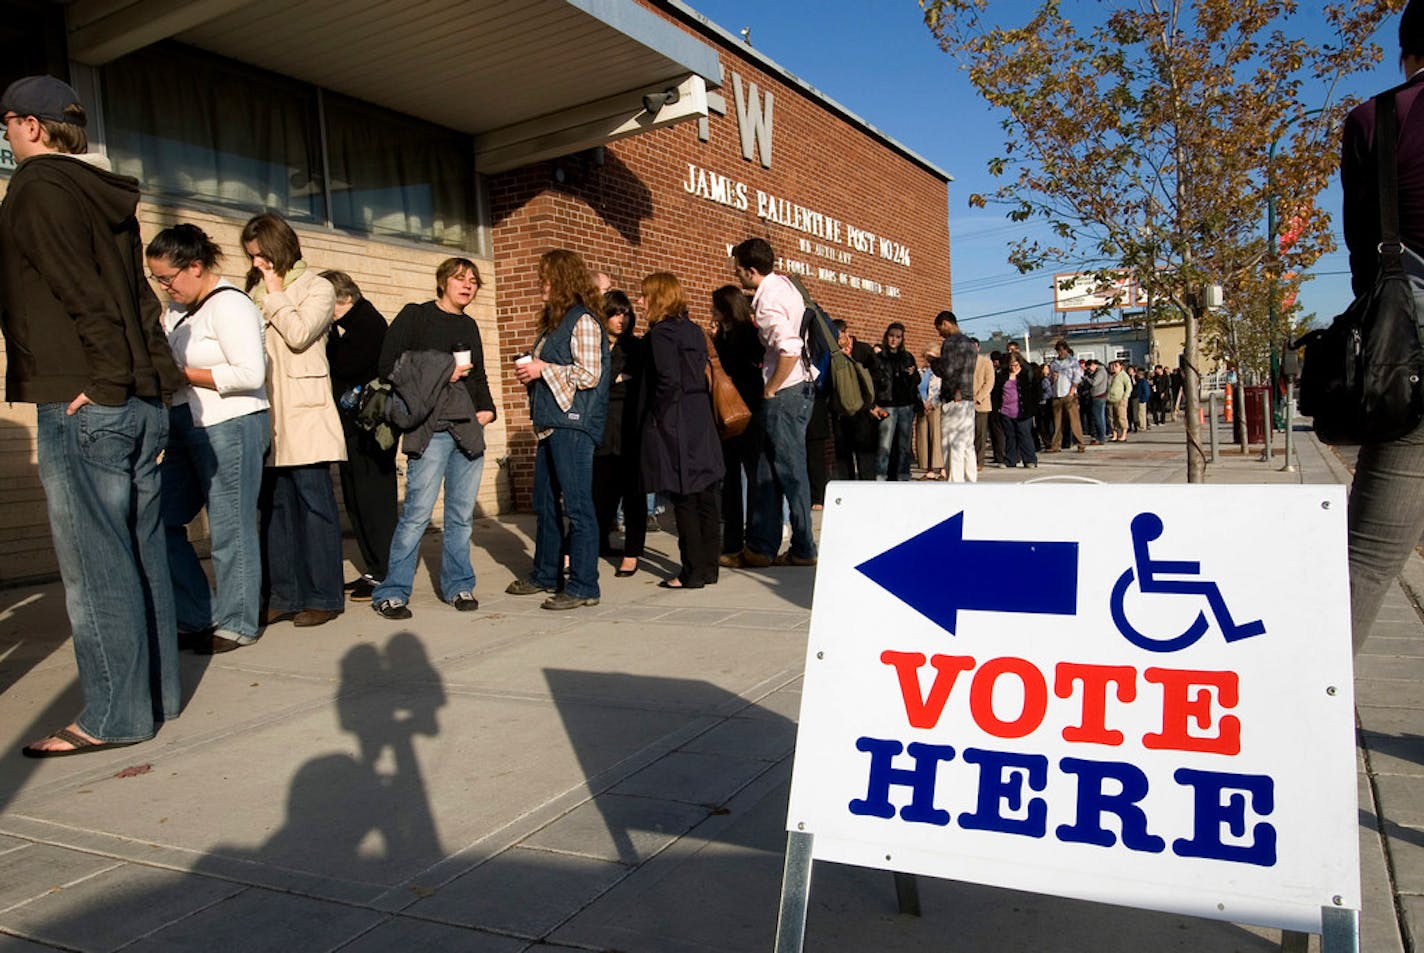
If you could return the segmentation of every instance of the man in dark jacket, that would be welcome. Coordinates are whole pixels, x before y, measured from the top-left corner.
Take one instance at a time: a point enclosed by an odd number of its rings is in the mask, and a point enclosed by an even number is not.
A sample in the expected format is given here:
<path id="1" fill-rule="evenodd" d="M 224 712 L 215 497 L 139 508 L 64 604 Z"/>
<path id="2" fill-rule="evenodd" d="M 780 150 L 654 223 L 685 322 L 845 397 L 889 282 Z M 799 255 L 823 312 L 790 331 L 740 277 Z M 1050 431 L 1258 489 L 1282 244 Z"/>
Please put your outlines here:
<path id="1" fill-rule="evenodd" d="M 875 471 L 877 480 L 909 481 L 912 452 L 911 438 L 916 407 L 919 403 L 918 391 L 919 375 L 913 355 L 904 346 L 905 330 L 903 324 L 896 322 L 889 325 L 884 334 L 882 346 L 872 364 L 877 404 L 882 413 L 879 428 L 878 452 Z M 892 453 L 895 465 L 892 469 Z"/>
<path id="2" fill-rule="evenodd" d="M 156 734 L 157 722 L 177 716 L 180 703 L 175 610 L 160 512 L 158 460 L 167 438 L 169 396 L 185 382 L 170 353 L 160 322 L 161 306 L 145 278 L 136 209 L 140 191 L 134 179 L 110 173 L 105 157 L 88 153 L 84 108 L 69 85 L 46 75 L 16 80 L 0 98 L 6 137 L 18 164 L 0 211 L 0 284 L 4 285 L 0 323 L 7 345 L 7 400 L 36 403 L 38 465 L 71 622 L 84 710 L 70 725 L 24 748 L 29 757 L 58 757 L 144 741 Z"/>

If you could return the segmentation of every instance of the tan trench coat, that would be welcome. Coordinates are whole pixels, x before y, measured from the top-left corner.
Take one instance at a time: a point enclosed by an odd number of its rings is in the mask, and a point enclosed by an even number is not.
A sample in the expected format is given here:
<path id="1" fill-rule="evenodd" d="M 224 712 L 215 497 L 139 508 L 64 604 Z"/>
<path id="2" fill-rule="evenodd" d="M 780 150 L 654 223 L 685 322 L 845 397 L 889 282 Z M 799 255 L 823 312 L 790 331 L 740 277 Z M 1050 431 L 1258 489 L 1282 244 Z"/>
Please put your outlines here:
<path id="1" fill-rule="evenodd" d="M 261 307 L 266 323 L 265 344 L 268 357 L 268 392 L 270 397 L 273 438 L 270 465 L 291 466 L 346 460 L 345 443 L 331 384 L 325 346 L 326 335 L 334 319 L 335 291 L 331 284 L 310 267 L 284 291 L 266 294 Z"/>

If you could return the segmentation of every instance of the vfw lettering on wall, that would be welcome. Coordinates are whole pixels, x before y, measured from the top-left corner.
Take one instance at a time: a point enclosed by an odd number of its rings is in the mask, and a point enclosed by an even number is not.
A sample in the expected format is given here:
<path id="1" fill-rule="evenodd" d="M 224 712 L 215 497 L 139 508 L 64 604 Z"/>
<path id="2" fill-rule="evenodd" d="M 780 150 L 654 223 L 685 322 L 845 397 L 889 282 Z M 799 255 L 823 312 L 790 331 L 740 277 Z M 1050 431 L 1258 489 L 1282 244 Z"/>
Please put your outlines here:
<path id="1" fill-rule="evenodd" d="M 796 251 L 844 266 L 853 264 L 853 252 L 871 255 L 909 269 L 911 264 L 909 247 L 898 241 L 849 224 L 834 216 L 752 186 L 740 179 L 689 162 L 683 188 L 689 195 L 742 212 L 750 211 L 754 202 L 758 218 L 804 233 L 820 241 L 800 240 Z M 774 118 L 774 98 L 771 91 L 762 92 L 755 82 L 746 83 L 735 70 L 730 76 L 742 154 L 746 161 L 759 161 L 762 168 L 771 168 Z M 781 264 L 787 271 L 890 297 L 900 297 L 900 289 L 835 268 L 787 257 Z M 708 92 L 708 113 L 726 116 L 728 100 L 722 93 Z M 699 139 L 706 143 L 710 138 L 710 122 L 706 116 L 699 121 Z"/>

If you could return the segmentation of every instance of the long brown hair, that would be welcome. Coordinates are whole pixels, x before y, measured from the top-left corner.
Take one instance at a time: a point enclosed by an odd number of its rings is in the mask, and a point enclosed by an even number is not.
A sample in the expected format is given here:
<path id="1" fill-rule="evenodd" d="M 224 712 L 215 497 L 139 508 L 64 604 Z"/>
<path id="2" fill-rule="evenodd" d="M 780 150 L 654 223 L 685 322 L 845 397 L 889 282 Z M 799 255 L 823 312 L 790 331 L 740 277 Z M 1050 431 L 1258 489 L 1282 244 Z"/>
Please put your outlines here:
<path id="1" fill-rule="evenodd" d="M 301 247 L 296 233 L 282 216 L 275 213 L 264 213 L 253 217 L 243 227 L 240 239 L 244 247 L 250 242 L 256 242 L 259 254 L 270 262 L 276 275 L 284 278 L 302 257 Z M 261 272 L 254 267 L 248 272 L 246 290 L 250 291 L 263 280 Z"/>
<path id="2" fill-rule="evenodd" d="M 684 316 L 688 310 L 686 299 L 679 281 L 676 276 L 668 272 L 658 272 L 646 276 L 642 282 L 642 292 L 645 300 L 644 313 L 645 320 L 650 327 L 665 319 Z"/>
<path id="3" fill-rule="evenodd" d="M 743 290 L 735 285 L 728 284 L 718 288 L 711 294 L 711 306 L 719 328 L 729 332 L 738 327 L 752 325 L 754 318 L 747 296 Z"/>
<path id="4" fill-rule="evenodd" d="M 541 283 L 547 283 L 549 287 L 547 299 L 541 315 L 540 329 L 541 333 L 549 333 L 559 326 L 566 312 L 575 304 L 581 304 L 591 312 L 601 327 L 606 327 L 602 297 L 584 260 L 575 252 L 565 249 L 554 249 L 541 255 L 538 272 Z"/>

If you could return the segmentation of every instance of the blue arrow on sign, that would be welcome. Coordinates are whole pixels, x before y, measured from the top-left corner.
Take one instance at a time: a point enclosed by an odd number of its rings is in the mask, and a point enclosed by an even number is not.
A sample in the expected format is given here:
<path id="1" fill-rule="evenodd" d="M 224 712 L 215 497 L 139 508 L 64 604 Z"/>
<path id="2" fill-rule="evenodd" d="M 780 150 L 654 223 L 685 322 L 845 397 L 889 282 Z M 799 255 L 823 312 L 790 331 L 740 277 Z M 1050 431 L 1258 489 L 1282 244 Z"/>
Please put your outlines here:
<path id="1" fill-rule="evenodd" d="M 1078 562 L 1078 543 L 963 539 L 963 511 L 859 565 L 855 568 L 896 597 L 950 633 L 955 634 L 959 610 L 1067 615 L 1076 615 Z"/>

